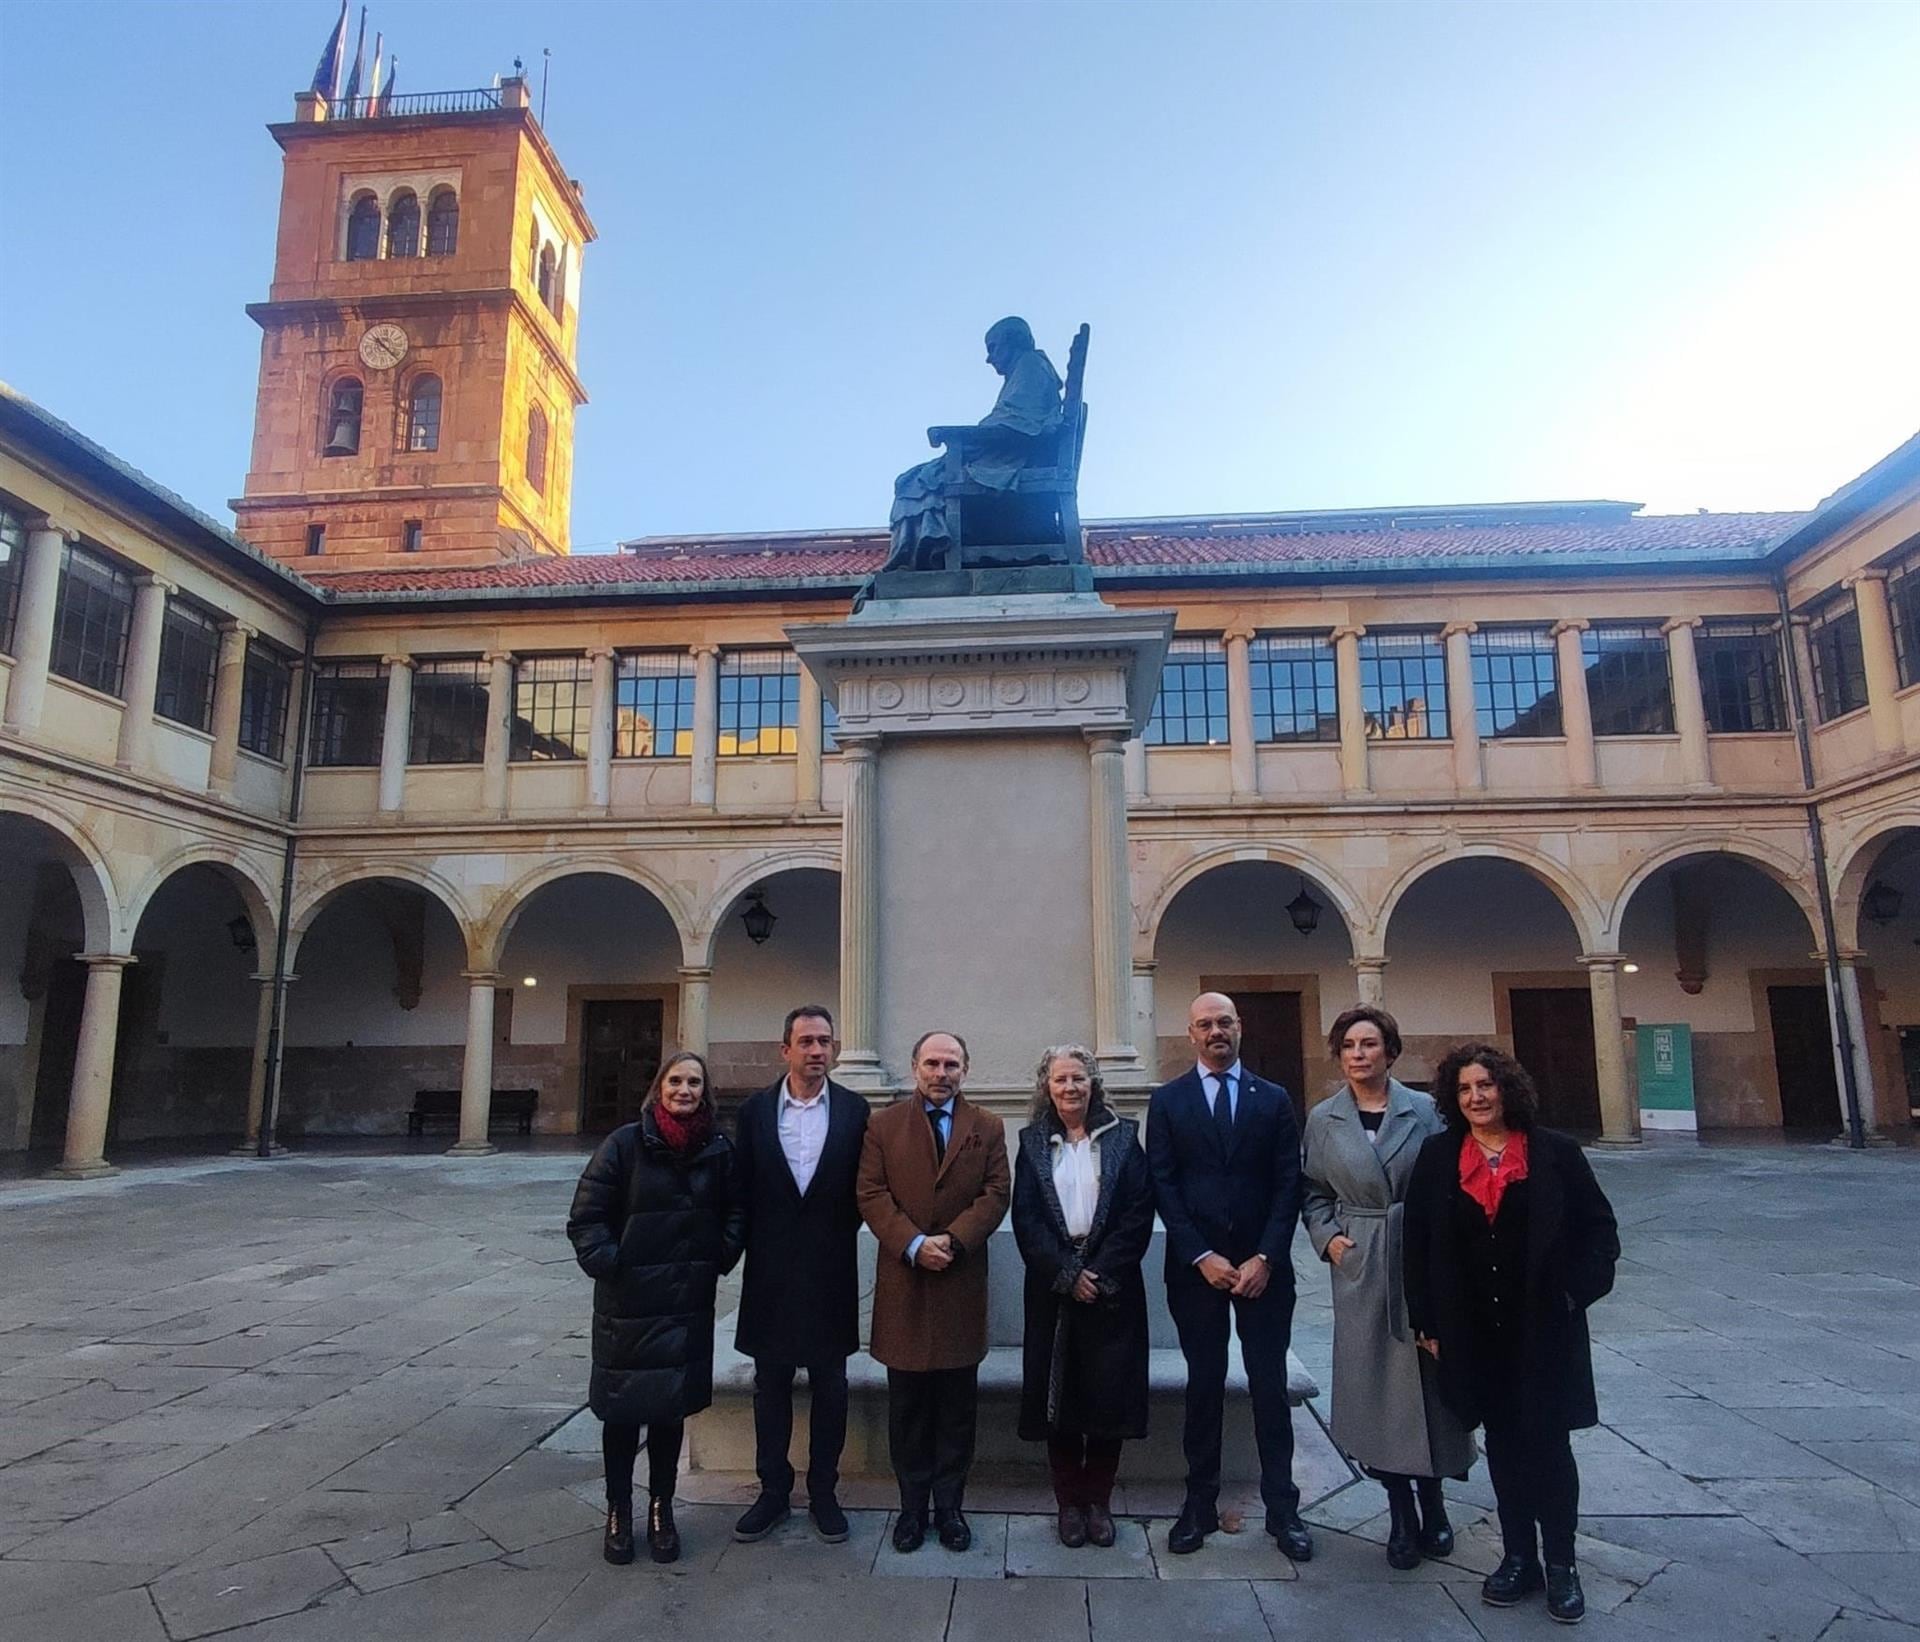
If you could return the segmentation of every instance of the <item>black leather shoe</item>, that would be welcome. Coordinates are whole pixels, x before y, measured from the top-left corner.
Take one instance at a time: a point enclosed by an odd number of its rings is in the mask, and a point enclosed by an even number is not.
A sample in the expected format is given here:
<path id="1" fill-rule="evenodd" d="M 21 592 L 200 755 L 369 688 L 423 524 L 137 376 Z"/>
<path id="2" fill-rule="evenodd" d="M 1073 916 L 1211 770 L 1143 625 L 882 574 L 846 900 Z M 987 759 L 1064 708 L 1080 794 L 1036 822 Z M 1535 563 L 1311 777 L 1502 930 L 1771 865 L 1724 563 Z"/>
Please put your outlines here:
<path id="1" fill-rule="evenodd" d="M 1085 1547 L 1089 1540 L 1087 1514 L 1082 1507 L 1064 1504 L 1057 1509 L 1057 1535 L 1060 1543 L 1067 1548 L 1076 1549 Z"/>
<path id="2" fill-rule="evenodd" d="M 1312 1559 L 1314 1547 L 1310 1532 L 1296 1512 L 1284 1518 L 1268 1517 L 1267 1531 L 1276 1541 L 1282 1552 L 1293 1562 L 1306 1562 Z"/>
<path id="3" fill-rule="evenodd" d="M 681 1547 L 672 1512 L 672 1502 L 669 1497 L 657 1495 L 650 1497 L 647 1536 L 651 1558 L 655 1563 L 668 1564 L 678 1560 Z"/>
<path id="4" fill-rule="evenodd" d="M 1199 1506 L 1189 1500 L 1170 1531 L 1167 1542 L 1169 1551 L 1177 1555 L 1191 1554 L 1201 1549 L 1208 1535 L 1219 1530 L 1220 1525 L 1216 1510 L 1211 1506 Z"/>
<path id="5" fill-rule="evenodd" d="M 897 1514 L 892 1536 L 892 1544 L 895 1551 L 901 1554 L 909 1554 L 918 1550 L 924 1542 L 926 1526 L 925 1518 L 922 1512 L 903 1510 Z"/>
<path id="6" fill-rule="evenodd" d="M 609 1506 L 607 1514 L 603 1546 L 603 1554 L 606 1561 L 618 1565 L 630 1564 L 634 1559 L 635 1553 L 631 1507 L 623 1510 Z"/>
<path id="7" fill-rule="evenodd" d="M 1388 1489 L 1390 1521 L 1386 1547 L 1386 1556 L 1389 1566 L 1398 1571 L 1406 1571 L 1416 1568 L 1422 1560 L 1412 1487 L 1401 1481 Z"/>
<path id="8" fill-rule="evenodd" d="M 763 1491 L 756 1500 L 736 1522 L 733 1531 L 734 1540 L 741 1542 L 755 1542 L 764 1538 L 791 1514 L 788 1499 L 770 1491 Z"/>
<path id="9" fill-rule="evenodd" d="M 1446 1511 L 1443 1484 L 1440 1478 L 1418 1478 L 1416 1482 L 1420 1520 L 1419 1547 L 1424 1556 L 1439 1559 L 1449 1558 L 1455 1547 L 1455 1535 Z"/>
<path id="10" fill-rule="evenodd" d="M 950 1552 L 965 1552 L 970 1548 L 972 1541 L 970 1526 L 961 1511 L 955 1510 L 937 1514 L 936 1528 L 940 1544 Z"/>
<path id="11" fill-rule="evenodd" d="M 817 1535 L 826 1543 L 842 1543 L 849 1537 L 849 1523 L 836 1498 L 829 1496 L 811 1501 L 809 1507 L 809 1515 Z"/>
<path id="12" fill-rule="evenodd" d="M 1505 1557 L 1482 1584 L 1483 1602 L 1496 1607 L 1513 1606 L 1526 1596 L 1544 1589 L 1545 1579 L 1540 1563 L 1529 1556 L 1514 1554 Z"/>
<path id="13" fill-rule="evenodd" d="M 1100 1548 L 1112 1548 L 1116 1539 L 1116 1527 L 1109 1508 L 1104 1503 L 1087 1507 L 1086 1515 L 1088 1544 Z"/>
<path id="14" fill-rule="evenodd" d="M 1545 1576 L 1547 1599 L 1546 1604 L 1549 1617 L 1563 1624 L 1578 1624 L 1586 1615 L 1584 1595 L 1576 1567 L 1570 1564 L 1562 1566 L 1549 1564 L 1546 1568 Z"/>

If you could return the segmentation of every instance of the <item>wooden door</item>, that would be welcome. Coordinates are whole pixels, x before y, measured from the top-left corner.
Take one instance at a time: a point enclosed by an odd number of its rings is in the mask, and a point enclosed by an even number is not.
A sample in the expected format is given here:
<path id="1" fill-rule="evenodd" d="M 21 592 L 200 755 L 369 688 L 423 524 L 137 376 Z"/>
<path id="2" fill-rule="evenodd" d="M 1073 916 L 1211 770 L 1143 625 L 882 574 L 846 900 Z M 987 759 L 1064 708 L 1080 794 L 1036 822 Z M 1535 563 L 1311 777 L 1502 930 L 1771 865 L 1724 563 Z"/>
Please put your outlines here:
<path id="1" fill-rule="evenodd" d="M 1825 988 L 1819 985 L 1781 985 L 1767 988 L 1783 1129 L 1832 1135 L 1841 1129 L 1841 1106 L 1834 1055 L 1834 1037 Z"/>
<path id="2" fill-rule="evenodd" d="M 1235 992 L 1233 996 L 1243 1024 L 1241 1064 L 1255 1075 L 1284 1086 L 1292 1097 L 1297 1121 L 1304 1122 L 1305 1110 L 1302 997 L 1299 991 Z"/>
<path id="3" fill-rule="evenodd" d="M 1540 1095 L 1540 1121 L 1550 1127 L 1597 1134 L 1601 1128 L 1591 997 L 1584 987 L 1561 988 L 1513 988 L 1509 994 L 1515 1056 L 1532 1076 Z"/>
<path id="4" fill-rule="evenodd" d="M 663 1043 L 663 1004 L 658 1000 L 594 1000 L 583 1004 L 582 1103 L 582 1131 L 600 1134 L 637 1119 L 646 1092 L 660 1065 Z"/>

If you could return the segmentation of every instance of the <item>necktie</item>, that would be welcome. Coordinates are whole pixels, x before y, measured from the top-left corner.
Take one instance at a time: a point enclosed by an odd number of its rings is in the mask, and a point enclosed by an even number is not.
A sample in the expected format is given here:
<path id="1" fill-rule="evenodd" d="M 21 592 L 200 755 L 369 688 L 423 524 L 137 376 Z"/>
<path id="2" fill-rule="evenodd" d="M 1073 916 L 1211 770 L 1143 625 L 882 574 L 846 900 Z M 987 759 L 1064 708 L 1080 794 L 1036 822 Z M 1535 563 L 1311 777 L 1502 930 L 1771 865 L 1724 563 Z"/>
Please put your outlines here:
<path id="1" fill-rule="evenodd" d="M 936 1164 L 943 1163 L 947 1146 L 946 1129 L 949 1113 L 945 1108 L 930 1107 L 927 1114 L 931 1125 L 936 1154 Z"/>
<path id="2" fill-rule="evenodd" d="M 1224 1143 L 1230 1145 L 1234 1129 L 1230 1078 L 1224 1074 L 1215 1074 L 1217 1091 L 1214 1103 L 1214 1114 L 1215 1122 Z"/>

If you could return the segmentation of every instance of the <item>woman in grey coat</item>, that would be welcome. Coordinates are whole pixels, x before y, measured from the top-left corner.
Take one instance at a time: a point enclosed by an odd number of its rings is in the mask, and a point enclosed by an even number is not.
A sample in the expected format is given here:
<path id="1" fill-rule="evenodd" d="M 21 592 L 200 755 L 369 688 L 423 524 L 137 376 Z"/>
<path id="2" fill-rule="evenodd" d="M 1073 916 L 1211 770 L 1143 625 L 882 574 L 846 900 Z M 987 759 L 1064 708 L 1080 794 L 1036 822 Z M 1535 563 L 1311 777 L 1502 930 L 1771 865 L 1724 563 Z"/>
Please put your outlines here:
<path id="1" fill-rule="evenodd" d="M 1423 1554 L 1445 1558 L 1454 1547 L 1441 1478 L 1466 1474 L 1476 1456 L 1472 1437 L 1440 1399 L 1433 1361 L 1416 1346 L 1403 1293 L 1402 1206 L 1415 1161 L 1426 1139 L 1444 1128 L 1432 1099 L 1389 1077 L 1402 1046 L 1396 1021 L 1383 1009 L 1363 1005 L 1340 1014 L 1329 1035 L 1329 1050 L 1346 1076 L 1342 1089 L 1308 1113 L 1303 1140 L 1303 1219 L 1315 1249 L 1330 1264 L 1334 1315 L 1332 1436 L 1343 1451 L 1385 1485 L 1390 1511 L 1387 1559 L 1396 1570 L 1416 1567 Z"/>

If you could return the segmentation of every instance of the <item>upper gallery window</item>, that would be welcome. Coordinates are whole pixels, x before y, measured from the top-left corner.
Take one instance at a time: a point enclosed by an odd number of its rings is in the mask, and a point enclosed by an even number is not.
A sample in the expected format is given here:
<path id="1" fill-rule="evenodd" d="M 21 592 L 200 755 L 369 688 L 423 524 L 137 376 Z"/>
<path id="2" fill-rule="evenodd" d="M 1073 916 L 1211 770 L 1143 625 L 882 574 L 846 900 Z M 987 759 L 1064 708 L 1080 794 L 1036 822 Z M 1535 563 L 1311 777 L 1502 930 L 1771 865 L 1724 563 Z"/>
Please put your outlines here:
<path id="1" fill-rule="evenodd" d="M 1674 720 L 1667 639 L 1657 623 L 1593 625 L 1581 634 L 1581 647 L 1586 673 L 1594 735 L 1673 734 Z"/>
<path id="2" fill-rule="evenodd" d="M 0 653 L 12 654 L 19 596 L 19 585 L 24 563 L 26 533 L 24 517 L 16 511 L 0 503 Z"/>
<path id="3" fill-rule="evenodd" d="M 154 712 L 159 716 L 204 732 L 210 727 L 214 685 L 219 649 L 219 631 L 215 618 L 179 598 L 169 598 L 163 617 Z"/>
<path id="4" fill-rule="evenodd" d="M 511 759 L 533 761 L 580 759 L 588 755 L 590 737 L 593 664 L 584 656 L 565 655 L 526 658 L 515 664 L 510 749 Z"/>
<path id="5" fill-rule="evenodd" d="M 718 756 L 793 753 L 797 750 L 799 663 L 792 651 L 770 649 L 727 652 L 720 660 L 718 684 Z"/>
<path id="6" fill-rule="evenodd" d="M 1170 641 L 1163 665 L 1159 690 L 1149 721 L 1141 735 L 1147 746 L 1171 746 L 1224 744 L 1228 737 L 1226 668 L 1222 641 L 1214 638 L 1189 638 Z"/>
<path id="7" fill-rule="evenodd" d="M 1444 739 L 1450 735 L 1443 641 L 1437 632 L 1368 632 L 1359 639 L 1362 705 L 1369 740 Z"/>
<path id="8" fill-rule="evenodd" d="M 414 673 L 409 764 L 477 764 L 483 761 L 488 713 L 488 664 L 477 659 L 436 659 L 417 662 Z"/>
<path id="9" fill-rule="evenodd" d="M 381 215 L 379 203 L 372 194 L 361 194 L 351 205 L 347 228 L 345 261 L 376 260 L 380 253 Z"/>
<path id="10" fill-rule="evenodd" d="M 363 405 L 363 386 L 356 378 L 346 377 L 335 383 L 329 393 L 325 418 L 326 432 L 322 452 L 323 456 L 357 454 L 360 447 Z"/>
<path id="11" fill-rule="evenodd" d="M 1339 739 L 1335 656 L 1330 638 L 1324 633 L 1282 633 L 1262 636 L 1249 643 L 1249 667 L 1255 739 L 1261 743 L 1302 742 L 1333 742 Z"/>
<path id="12" fill-rule="evenodd" d="M 1897 670 L 1900 686 L 1904 688 L 1920 681 L 1920 542 L 1909 543 L 1907 554 L 1890 567 L 1887 594 L 1894 631 Z"/>
<path id="13" fill-rule="evenodd" d="M 1696 655 L 1709 731 L 1718 733 L 1786 730 L 1782 653 L 1777 623 L 1717 620 L 1705 622 L 1696 635 Z"/>
<path id="14" fill-rule="evenodd" d="M 692 750 L 693 702 L 696 682 L 692 657 L 686 651 L 622 653 L 618 658 L 615 692 L 614 756 L 621 758 L 663 758 L 689 755 Z"/>
<path id="15" fill-rule="evenodd" d="M 1483 738 L 1559 737 L 1564 733 L 1557 681 L 1557 647 L 1551 632 L 1544 628 L 1481 627 L 1471 635 L 1469 647 L 1478 731 Z"/>
<path id="16" fill-rule="evenodd" d="M 1823 723 L 1865 707 L 1868 701 L 1858 608 L 1851 593 L 1840 592 L 1811 616 L 1808 629 L 1817 711 Z"/>
<path id="17" fill-rule="evenodd" d="M 442 391 L 440 379 L 433 375 L 422 375 L 413 382 L 408 395 L 406 423 L 406 450 L 431 452 L 439 449 Z"/>
<path id="18" fill-rule="evenodd" d="M 459 225 L 459 206 L 457 197 L 452 189 L 442 187 L 431 195 L 428 209 L 426 255 L 436 257 L 453 255 L 457 248 Z"/>
<path id="19" fill-rule="evenodd" d="M 120 695 L 134 598 L 132 577 L 105 558 L 69 542 L 63 550 L 56 602 L 50 669 L 55 674 L 110 695 Z"/>
<path id="20" fill-rule="evenodd" d="M 293 659 L 288 653 L 256 637 L 248 641 L 244 667 L 238 743 L 242 749 L 276 761 L 283 756 L 287 721 L 292 694 Z"/>
<path id="21" fill-rule="evenodd" d="M 419 254 L 421 215 L 417 196 L 410 192 L 403 192 L 394 199 L 389 208 L 387 222 L 387 255 L 389 259 L 416 258 Z"/>
<path id="22" fill-rule="evenodd" d="M 386 671 L 381 662 L 370 660 L 316 661 L 311 673 L 312 706 L 310 715 L 309 757 L 318 767 L 366 767 L 380 764 L 387 692 Z"/>

